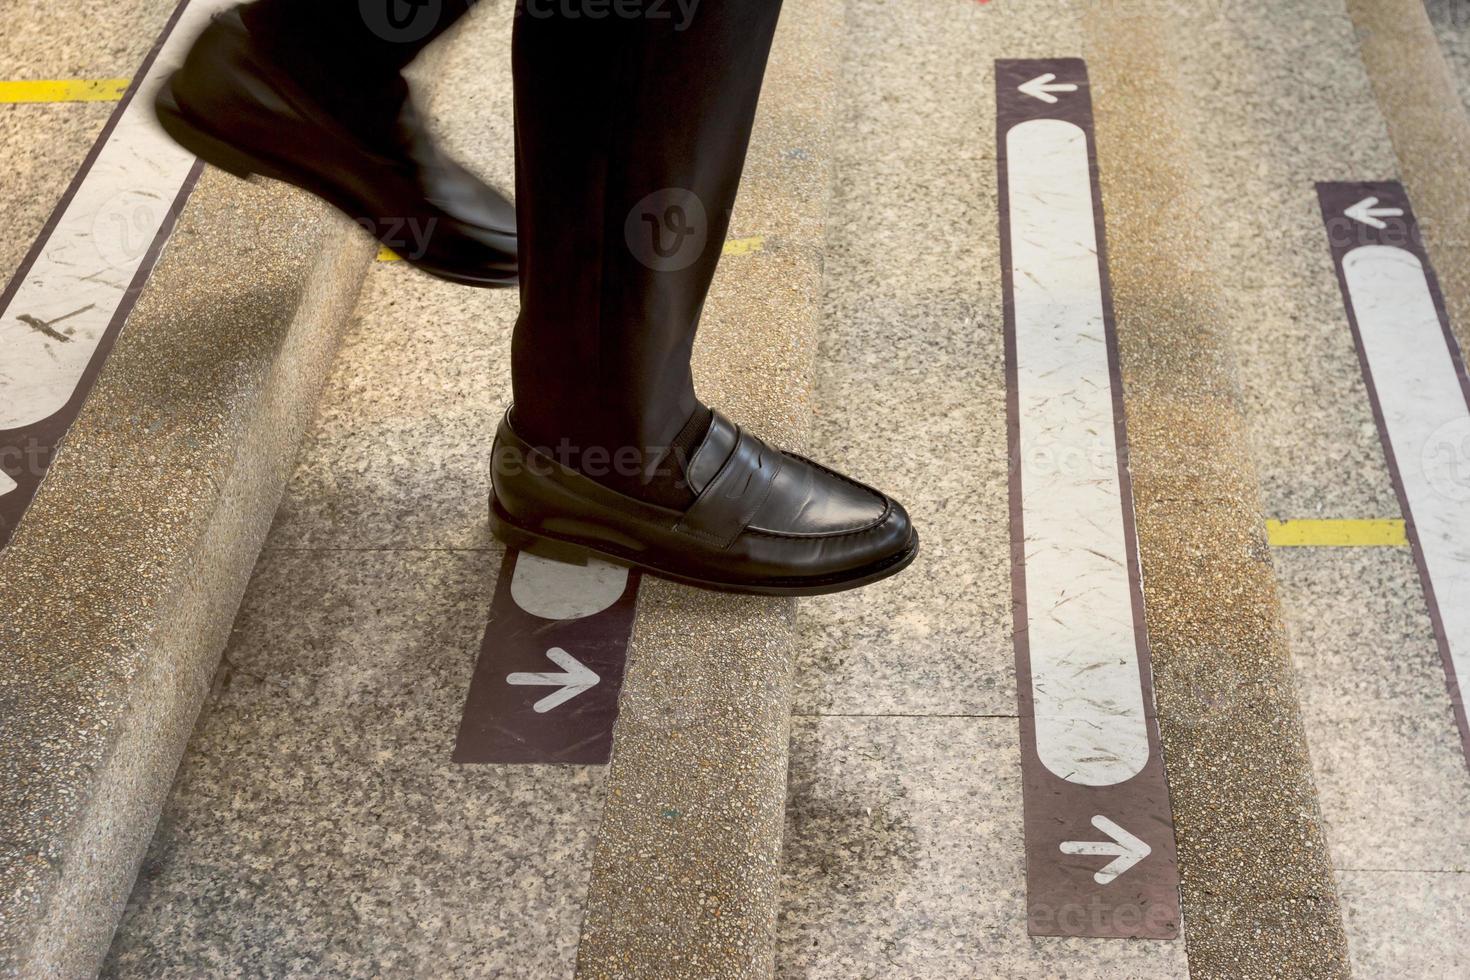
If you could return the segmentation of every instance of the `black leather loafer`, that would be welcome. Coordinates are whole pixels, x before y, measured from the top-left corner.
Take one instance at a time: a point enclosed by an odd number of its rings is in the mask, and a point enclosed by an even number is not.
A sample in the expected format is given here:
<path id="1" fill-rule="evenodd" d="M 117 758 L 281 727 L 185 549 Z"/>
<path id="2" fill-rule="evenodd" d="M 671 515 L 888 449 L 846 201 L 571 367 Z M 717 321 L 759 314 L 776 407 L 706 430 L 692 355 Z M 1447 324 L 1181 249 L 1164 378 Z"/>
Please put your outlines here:
<path id="1" fill-rule="evenodd" d="M 858 587 L 893 575 L 911 563 L 918 552 L 918 537 L 902 507 L 884 494 L 797 455 L 775 449 L 715 411 L 708 434 L 690 458 L 686 475 L 696 498 L 687 511 L 669 510 L 616 492 L 566 466 L 516 435 L 508 414 L 499 427 L 493 451 L 491 521 L 493 532 L 509 546 L 554 559 L 578 562 L 591 555 L 691 585 L 726 591 L 772 595 L 817 595 Z"/>
<path id="2" fill-rule="evenodd" d="M 517 282 L 515 208 L 506 198 L 443 153 L 407 99 L 394 126 L 374 141 L 351 131 L 290 76 L 250 34 L 235 7 L 216 16 L 193 45 L 182 67 L 163 83 L 154 103 L 159 122 L 172 138 L 205 161 L 241 177 L 259 175 L 288 182 L 314 193 L 347 214 L 403 259 L 436 276 L 459 283 L 480 286 L 511 286 Z"/>

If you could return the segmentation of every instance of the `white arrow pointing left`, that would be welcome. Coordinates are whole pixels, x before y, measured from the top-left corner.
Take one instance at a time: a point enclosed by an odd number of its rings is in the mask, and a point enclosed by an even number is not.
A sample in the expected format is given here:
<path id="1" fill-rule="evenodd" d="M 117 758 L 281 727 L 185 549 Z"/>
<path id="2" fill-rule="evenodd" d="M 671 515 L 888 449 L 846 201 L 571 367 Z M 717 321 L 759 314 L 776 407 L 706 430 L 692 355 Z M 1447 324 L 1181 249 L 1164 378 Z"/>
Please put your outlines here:
<path id="1" fill-rule="evenodd" d="M 1380 218 L 1387 217 L 1402 217 L 1404 213 L 1402 209 L 1394 207 L 1377 208 L 1379 201 L 1377 197 L 1370 196 L 1345 210 L 1345 215 L 1364 224 L 1380 230 L 1387 229 L 1387 224 Z"/>
<path id="2" fill-rule="evenodd" d="M 1125 830 L 1115 822 L 1102 815 L 1095 815 L 1091 822 L 1094 827 L 1111 837 L 1112 841 L 1065 841 L 1060 844 L 1061 852 L 1071 855 L 1089 855 L 1112 856 L 1113 860 L 1094 874 L 1094 879 L 1098 884 L 1107 885 L 1151 853 L 1151 847 L 1145 842 Z"/>
<path id="3" fill-rule="evenodd" d="M 599 683 L 599 675 L 587 667 L 566 651 L 557 646 L 546 651 L 547 658 L 563 669 L 561 673 L 516 672 L 507 676 L 507 683 L 519 686 L 554 686 L 560 689 L 535 702 L 533 709 L 538 713 L 549 712 Z"/>
<path id="4" fill-rule="evenodd" d="M 1052 73 L 1046 73 L 1017 86 L 1021 92 L 1049 104 L 1058 103 L 1057 97 L 1050 93 L 1057 92 L 1069 93 L 1077 91 L 1078 85 L 1071 83 L 1055 83 L 1056 75 Z"/>

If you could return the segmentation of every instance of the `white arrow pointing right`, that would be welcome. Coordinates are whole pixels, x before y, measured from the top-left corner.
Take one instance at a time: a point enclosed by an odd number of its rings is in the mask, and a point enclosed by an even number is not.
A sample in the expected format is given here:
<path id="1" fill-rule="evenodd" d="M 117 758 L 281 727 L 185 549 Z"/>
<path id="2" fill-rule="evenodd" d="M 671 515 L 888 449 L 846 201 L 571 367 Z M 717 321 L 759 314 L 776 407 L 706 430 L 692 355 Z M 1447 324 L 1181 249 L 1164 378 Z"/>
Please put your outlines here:
<path id="1" fill-rule="evenodd" d="M 1046 73 L 1017 86 L 1021 92 L 1049 104 L 1053 104 L 1059 101 L 1053 92 L 1075 92 L 1079 87 L 1074 83 L 1055 83 L 1056 75 L 1052 73 Z"/>
<path id="2" fill-rule="evenodd" d="M 587 667 L 566 651 L 557 646 L 546 651 L 547 657 L 563 669 L 562 673 L 517 672 L 506 676 L 507 684 L 523 686 L 555 686 L 559 689 L 536 702 L 532 709 L 538 713 L 549 712 L 599 683 L 599 675 Z"/>
<path id="3" fill-rule="evenodd" d="M 1404 213 L 1402 209 L 1394 207 L 1381 208 L 1377 207 L 1380 200 L 1376 197 L 1370 196 L 1345 210 L 1345 215 L 1371 227 L 1381 230 L 1387 228 L 1387 223 L 1379 219 L 1383 217 L 1402 217 Z"/>
<path id="4" fill-rule="evenodd" d="M 1060 844 L 1060 851 L 1070 855 L 1098 855 L 1115 857 L 1112 861 L 1094 874 L 1094 879 L 1098 884 L 1107 885 L 1151 853 L 1151 846 L 1125 830 L 1115 822 L 1102 815 L 1095 815 L 1091 821 L 1093 826 L 1112 838 L 1112 842 L 1094 841 L 1065 841 Z"/>
<path id="5" fill-rule="evenodd" d="M 9 475 L 0 470 L 0 496 L 4 496 L 17 488 L 17 484 Z"/>

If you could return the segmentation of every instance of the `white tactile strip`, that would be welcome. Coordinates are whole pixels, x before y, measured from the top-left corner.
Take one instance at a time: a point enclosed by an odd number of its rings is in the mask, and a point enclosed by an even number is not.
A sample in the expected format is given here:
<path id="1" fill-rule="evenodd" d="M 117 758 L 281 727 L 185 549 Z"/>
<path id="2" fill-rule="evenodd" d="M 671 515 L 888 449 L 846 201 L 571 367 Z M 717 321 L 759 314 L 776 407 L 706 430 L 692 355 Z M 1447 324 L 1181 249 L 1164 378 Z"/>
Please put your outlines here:
<path id="1" fill-rule="evenodd" d="M 1470 549 L 1465 543 L 1470 524 L 1470 380 L 1449 323 L 1443 298 L 1403 186 L 1387 183 L 1319 183 L 1319 199 L 1366 385 L 1419 570 L 1466 756 L 1470 762 L 1470 731 L 1459 682 L 1470 670 Z"/>
<path id="2" fill-rule="evenodd" d="M 637 603 L 640 574 L 593 558 L 577 566 L 509 549 L 505 554 L 452 757 L 458 763 L 497 763 L 602 765 L 608 762 Z"/>
<path id="3" fill-rule="evenodd" d="M 1012 562 L 1026 826 L 1028 928 L 1032 935 L 1174 939 L 1180 934 L 1179 887 L 1172 818 L 1154 713 L 1115 333 L 1113 327 L 1086 65 L 1079 59 L 997 61 L 997 125 L 1010 413 Z"/>
<path id="4" fill-rule="evenodd" d="M 226 0 L 185 0 L 177 8 L 69 188 L 0 298 L 0 455 L 0 548 L 7 542 L 36 491 L 64 434 L 78 411 L 155 264 L 203 165 L 167 138 L 153 117 L 152 100 L 159 83 L 175 68 L 205 21 Z"/>

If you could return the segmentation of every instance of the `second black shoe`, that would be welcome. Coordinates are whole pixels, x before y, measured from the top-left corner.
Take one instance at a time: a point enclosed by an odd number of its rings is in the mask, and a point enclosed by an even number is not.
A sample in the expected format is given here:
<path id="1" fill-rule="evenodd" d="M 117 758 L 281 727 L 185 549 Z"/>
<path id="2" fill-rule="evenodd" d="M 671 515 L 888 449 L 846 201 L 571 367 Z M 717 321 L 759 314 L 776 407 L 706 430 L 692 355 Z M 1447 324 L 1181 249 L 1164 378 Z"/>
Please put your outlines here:
<path id="1" fill-rule="evenodd" d="M 706 436 L 690 458 L 685 472 L 695 500 L 686 510 L 670 509 L 622 494 L 557 461 L 549 451 L 532 446 L 515 432 L 509 412 L 501 424 L 493 448 L 491 528 L 507 545 L 550 558 L 578 561 L 592 555 L 691 585 L 727 591 L 771 595 L 814 595 L 851 589 L 891 576 L 910 564 L 918 552 L 918 537 L 903 507 L 884 494 L 800 456 L 773 448 L 715 411 Z"/>
<path id="2" fill-rule="evenodd" d="M 209 163 L 245 178 L 255 174 L 288 182 L 321 197 L 351 217 L 403 259 L 440 278 L 476 286 L 513 286 L 517 280 L 515 209 L 506 198 L 450 158 L 439 147 L 407 98 L 393 123 L 371 137 L 337 119 L 323 101 L 292 77 L 266 45 L 253 38 L 235 7 L 216 16 L 193 45 L 182 67 L 164 82 L 154 103 L 160 123 L 174 140 Z"/>

